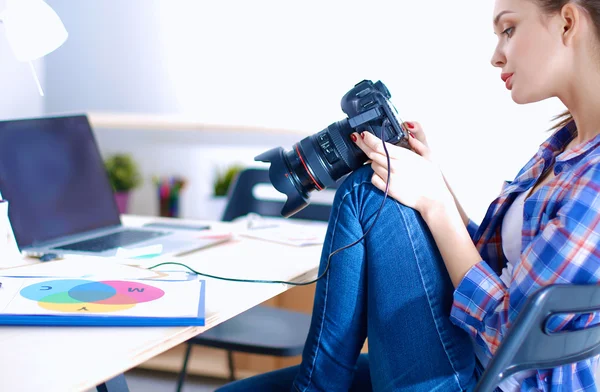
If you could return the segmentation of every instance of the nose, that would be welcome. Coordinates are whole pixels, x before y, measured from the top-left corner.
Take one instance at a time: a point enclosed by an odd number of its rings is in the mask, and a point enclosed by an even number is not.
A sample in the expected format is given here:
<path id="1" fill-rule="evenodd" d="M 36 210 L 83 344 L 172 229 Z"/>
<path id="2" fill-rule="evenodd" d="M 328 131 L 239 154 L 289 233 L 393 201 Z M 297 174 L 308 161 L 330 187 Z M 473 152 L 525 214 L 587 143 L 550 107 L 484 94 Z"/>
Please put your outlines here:
<path id="1" fill-rule="evenodd" d="M 502 51 L 501 51 L 499 46 L 497 46 L 495 50 L 491 59 L 491 64 L 492 66 L 502 68 L 506 63 L 506 59 Z"/>

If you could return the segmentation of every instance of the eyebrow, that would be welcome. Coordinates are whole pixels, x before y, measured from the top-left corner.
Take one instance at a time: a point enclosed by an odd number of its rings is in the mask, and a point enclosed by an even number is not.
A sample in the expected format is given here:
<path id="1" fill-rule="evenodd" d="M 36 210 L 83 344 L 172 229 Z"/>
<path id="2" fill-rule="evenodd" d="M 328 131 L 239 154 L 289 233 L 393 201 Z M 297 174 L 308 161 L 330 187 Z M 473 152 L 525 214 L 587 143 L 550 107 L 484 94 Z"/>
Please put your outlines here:
<path id="1" fill-rule="evenodd" d="M 504 14 L 513 13 L 515 11 L 505 10 L 496 15 L 496 17 L 494 19 L 494 25 L 496 26 L 498 23 L 500 19 Z"/>

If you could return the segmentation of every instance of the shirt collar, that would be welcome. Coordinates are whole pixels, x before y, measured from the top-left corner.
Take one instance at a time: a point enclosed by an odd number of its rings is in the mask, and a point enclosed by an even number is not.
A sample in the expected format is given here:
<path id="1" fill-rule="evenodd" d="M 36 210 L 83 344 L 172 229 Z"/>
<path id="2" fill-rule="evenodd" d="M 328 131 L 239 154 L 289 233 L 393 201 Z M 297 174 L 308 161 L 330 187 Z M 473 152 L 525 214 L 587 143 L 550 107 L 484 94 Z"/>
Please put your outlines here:
<path id="1" fill-rule="evenodd" d="M 564 126 L 553 133 L 540 147 L 538 153 L 541 157 L 545 158 L 549 158 L 556 155 L 561 153 L 564 148 L 576 135 L 577 131 L 575 125 L 572 120 L 570 123 Z"/>
<path id="2" fill-rule="evenodd" d="M 563 153 L 564 148 L 577 136 L 577 128 L 573 120 L 553 134 L 541 147 L 542 153 L 553 155 L 557 154 L 556 159 L 557 162 L 566 162 L 583 156 L 600 144 L 600 134 L 586 142 L 575 147 Z"/>

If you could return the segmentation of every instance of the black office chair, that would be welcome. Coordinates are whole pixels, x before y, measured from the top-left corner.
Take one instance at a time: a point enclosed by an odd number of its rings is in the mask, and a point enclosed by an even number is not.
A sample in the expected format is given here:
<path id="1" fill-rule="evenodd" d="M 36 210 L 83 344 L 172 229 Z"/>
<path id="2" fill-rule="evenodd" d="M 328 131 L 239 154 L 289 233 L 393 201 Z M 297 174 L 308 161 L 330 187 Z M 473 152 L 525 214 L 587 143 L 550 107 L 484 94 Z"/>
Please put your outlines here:
<path id="1" fill-rule="evenodd" d="M 566 331 L 558 333 L 548 333 L 546 325 L 549 319 L 555 314 L 586 314 L 600 311 L 600 285 L 557 285 L 544 286 L 530 297 L 517 317 L 513 325 L 487 367 L 475 390 L 477 392 L 492 392 L 500 382 L 518 372 L 524 370 L 552 368 L 584 360 L 600 353 L 600 327 L 596 326 L 574 331 Z"/>
<path id="2" fill-rule="evenodd" d="M 285 357 L 301 355 L 309 329 L 311 318 L 309 314 L 272 307 L 259 305 L 191 339 L 187 343 L 183 366 L 178 379 L 177 391 L 180 392 L 185 380 L 189 358 L 193 345 L 200 345 L 227 350 L 230 381 L 235 379 L 235 367 L 232 351 Z M 249 168 L 239 173 L 228 195 L 228 202 L 222 218 L 223 221 L 229 221 L 253 212 L 262 216 L 281 217 L 280 212 L 284 204 L 283 201 L 266 200 L 255 197 L 252 190 L 260 183 L 271 187 L 267 169 Z M 331 205 L 312 203 L 291 218 L 296 219 L 307 219 L 321 221 L 328 221 L 331 210 Z M 337 185 L 329 189 L 337 189 Z"/>

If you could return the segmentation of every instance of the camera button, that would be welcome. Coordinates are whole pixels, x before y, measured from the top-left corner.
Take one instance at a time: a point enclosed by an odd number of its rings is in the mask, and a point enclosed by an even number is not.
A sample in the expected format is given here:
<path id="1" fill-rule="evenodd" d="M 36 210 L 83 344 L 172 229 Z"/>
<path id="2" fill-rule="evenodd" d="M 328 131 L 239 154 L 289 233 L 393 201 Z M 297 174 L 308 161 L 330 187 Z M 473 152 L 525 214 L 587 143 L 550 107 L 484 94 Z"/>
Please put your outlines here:
<path id="1" fill-rule="evenodd" d="M 360 98 L 361 98 L 367 95 L 371 92 L 371 90 L 370 88 L 366 88 L 356 94 L 357 97 Z"/>

